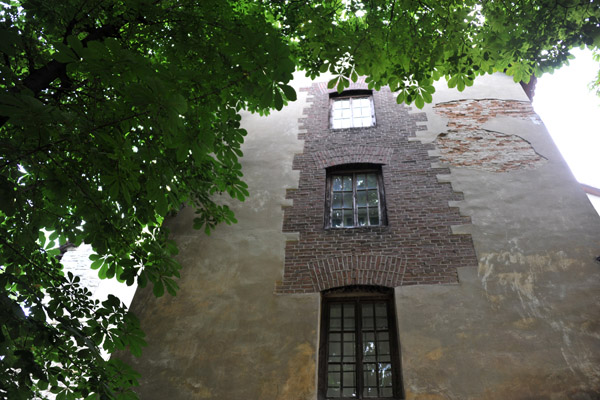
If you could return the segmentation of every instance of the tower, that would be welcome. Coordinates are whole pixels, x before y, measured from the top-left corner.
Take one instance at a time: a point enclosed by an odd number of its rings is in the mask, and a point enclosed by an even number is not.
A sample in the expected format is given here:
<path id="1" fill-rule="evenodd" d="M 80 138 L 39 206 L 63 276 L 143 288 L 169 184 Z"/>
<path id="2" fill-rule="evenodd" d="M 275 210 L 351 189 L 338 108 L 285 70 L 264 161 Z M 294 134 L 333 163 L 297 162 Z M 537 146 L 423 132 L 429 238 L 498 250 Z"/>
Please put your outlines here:
<path id="1" fill-rule="evenodd" d="M 184 266 L 178 296 L 155 299 L 149 291 L 139 291 L 131 306 L 140 318 L 149 344 L 140 359 L 128 359 L 142 375 L 140 391 L 142 399 L 324 399 L 334 398 L 485 399 L 567 398 L 592 399 L 600 397 L 600 266 L 594 261 L 600 251 L 600 220 L 559 154 L 520 86 L 502 74 L 481 77 L 462 93 L 439 84 L 432 103 L 421 110 L 397 104 L 388 89 L 372 90 L 360 79 L 342 94 L 327 89 L 326 80 L 312 82 L 297 78 L 298 101 L 269 116 L 244 115 L 243 125 L 248 132 L 242 162 L 251 197 L 243 203 L 229 202 L 239 222 L 234 226 L 220 226 L 210 237 L 192 229 L 193 210 L 185 208 L 167 223 L 180 248 L 179 259 Z"/>

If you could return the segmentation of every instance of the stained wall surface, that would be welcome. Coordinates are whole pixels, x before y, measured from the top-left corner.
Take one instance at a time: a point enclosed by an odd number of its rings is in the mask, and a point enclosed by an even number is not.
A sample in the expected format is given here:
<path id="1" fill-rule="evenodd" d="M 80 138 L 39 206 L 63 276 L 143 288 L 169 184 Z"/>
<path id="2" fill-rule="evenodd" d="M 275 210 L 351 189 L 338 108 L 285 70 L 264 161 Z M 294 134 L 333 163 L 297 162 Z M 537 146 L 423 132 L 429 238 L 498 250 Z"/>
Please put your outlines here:
<path id="1" fill-rule="evenodd" d="M 432 169 L 440 169 L 437 181 L 462 194 L 462 200 L 449 200 L 449 206 L 471 222 L 447 228 L 455 235 L 465 235 L 474 248 L 477 266 L 470 262 L 458 267 L 458 283 L 396 286 L 395 296 L 402 365 L 403 383 L 407 399 L 600 399 L 600 265 L 593 260 L 600 254 L 600 220 L 566 166 L 519 85 L 503 74 L 479 78 L 475 86 L 461 92 L 438 85 L 433 104 L 427 106 L 411 141 L 428 146 Z M 299 130 L 299 121 L 310 107 L 307 91 L 298 91 L 299 100 L 265 118 L 245 114 L 242 123 L 249 133 L 244 148 L 243 169 L 251 195 L 245 203 L 231 203 L 239 223 L 234 226 L 221 226 L 209 237 L 192 229 L 193 210 L 185 209 L 168 223 L 180 249 L 179 261 L 184 265 L 178 296 L 155 299 L 149 290 L 138 291 L 131 306 L 141 319 L 149 344 L 140 359 L 128 359 L 143 376 L 139 390 L 142 399 L 316 399 L 320 293 L 274 293 L 283 282 L 286 244 L 297 242 L 298 233 L 283 233 L 284 208 L 294 207 L 285 190 L 299 188 L 300 171 L 293 169 L 294 156 L 303 153 L 305 131 Z M 309 87 L 312 83 L 298 78 L 295 87 Z"/>

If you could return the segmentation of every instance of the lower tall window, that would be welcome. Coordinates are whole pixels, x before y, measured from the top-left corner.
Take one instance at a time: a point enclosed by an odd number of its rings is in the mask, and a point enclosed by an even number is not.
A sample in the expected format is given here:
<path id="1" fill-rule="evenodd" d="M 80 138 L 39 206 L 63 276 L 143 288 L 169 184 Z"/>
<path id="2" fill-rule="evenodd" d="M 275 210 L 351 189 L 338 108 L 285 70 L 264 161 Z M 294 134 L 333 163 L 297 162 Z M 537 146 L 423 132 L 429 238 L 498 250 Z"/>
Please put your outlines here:
<path id="1" fill-rule="evenodd" d="M 320 348 L 319 399 L 403 399 L 401 380 L 398 343 L 396 334 L 395 315 L 391 293 L 373 291 L 360 293 L 343 291 L 324 295 L 323 303 L 321 343 Z"/>

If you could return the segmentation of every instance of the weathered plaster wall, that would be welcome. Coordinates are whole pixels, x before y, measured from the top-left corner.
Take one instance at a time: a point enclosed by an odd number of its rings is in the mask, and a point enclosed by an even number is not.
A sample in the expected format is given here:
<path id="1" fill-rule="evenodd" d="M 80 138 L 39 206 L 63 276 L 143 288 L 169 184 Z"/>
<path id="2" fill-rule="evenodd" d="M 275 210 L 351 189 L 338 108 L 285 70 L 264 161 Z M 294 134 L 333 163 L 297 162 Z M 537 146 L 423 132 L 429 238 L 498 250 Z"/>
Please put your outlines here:
<path id="1" fill-rule="evenodd" d="M 299 400 L 315 398 L 317 333 L 319 305 L 319 294 L 282 296 L 274 295 L 275 282 L 282 277 L 286 237 L 282 232 L 282 206 L 290 203 L 285 198 L 286 189 L 297 187 L 299 174 L 291 169 L 294 153 L 302 152 L 302 141 L 298 140 L 298 121 L 306 104 L 306 93 L 298 92 L 299 99 L 280 112 L 275 112 L 267 119 L 248 114 L 243 116 L 243 125 L 248 131 L 242 162 L 245 180 L 249 185 L 250 197 L 243 203 L 229 201 L 239 223 L 233 226 L 220 226 L 208 238 L 203 232 L 192 230 L 193 210 L 186 208 L 170 222 L 173 237 L 180 246 L 179 260 L 184 267 L 178 296 L 155 299 L 149 290 L 139 291 L 131 307 L 140 317 L 149 345 L 140 359 L 128 359 L 143 376 L 139 390 L 142 399 Z"/>
<path id="2" fill-rule="evenodd" d="M 502 172 L 484 169 L 479 166 L 456 166 L 449 160 L 441 165 L 450 167 L 451 173 L 438 178 L 450 182 L 455 190 L 464 193 L 464 200 L 452 203 L 472 219 L 472 224 L 455 230 L 471 233 L 479 260 L 479 269 L 459 268 L 460 285 L 453 286 L 397 287 L 396 296 L 403 364 L 404 383 L 408 399 L 600 399 L 600 265 L 593 260 L 600 252 L 600 221 L 559 154 L 543 125 L 535 119 L 515 116 L 496 116 L 483 123 L 484 130 L 518 137 L 531 144 L 532 149 L 546 160 L 524 168 Z M 418 138 L 426 142 L 434 141 L 447 130 L 448 117 L 436 110 L 439 104 L 464 99 L 490 99 L 528 101 L 507 76 L 484 77 L 480 84 L 461 93 L 439 86 L 435 104 L 427 107 L 428 130 L 419 132 Z"/>
<path id="3" fill-rule="evenodd" d="M 453 190 L 464 194 L 464 200 L 450 203 L 473 223 L 454 227 L 454 233 L 471 233 L 479 267 L 460 267 L 458 284 L 409 286 L 395 288 L 404 385 L 408 399 L 432 400 L 449 399 L 567 399 L 588 400 L 600 398 L 600 265 L 593 260 L 600 254 L 600 220 L 566 166 L 539 120 L 501 113 L 486 119 L 480 129 L 507 137 L 540 157 L 523 168 L 487 169 L 442 158 L 438 168 L 449 168 L 450 174 L 438 175 L 438 181 L 451 183 Z M 242 161 L 251 196 L 244 204 L 231 203 L 240 222 L 235 226 L 221 226 L 209 237 L 191 228 L 193 211 L 185 208 L 170 224 L 181 251 L 179 258 L 184 266 L 178 297 L 155 299 L 148 290 L 138 292 L 131 307 L 140 316 L 149 344 L 142 358 L 130 360 L 142 374 L 141 399 L 214 399 L 315 400 L 320 303 L 318 293 L 274 295 L 275 282 L 282 279 L 286 239 L 294 239 L 296 235 L 282 233 L 283 205 L 292 205 L 285 198 L 286 189 L 297 188 L 299 173 L 291 169 L 294 154 L 303 152 L 303 143 L 298 138 L 298 120 L 306 106 L 306 92 L 299 92 L 299 101 L 265 119 L 254 115 L 244 115 L 243 124 L 249 132 Z M 424 107 L 428 118 L 413 140 L 439 145 L 430 155 L 443 157 L 439 135 L 449 131 L 450 118 L 435 107 L 457 101 L 528 101 L 520 86 L 503 75 L 479 78 L 475 86 L 461 93 L 439 86 L 432 105 Z M 454 127 L 457 140 L 452 146 L 461 146 L 460 127 Z M 495 147 L 482 137 L 477 145 Z M 504 159 L 502 151 L 494 150 L 499 159 Z M 305 80 L 296 86 L 310 86 Z"/>

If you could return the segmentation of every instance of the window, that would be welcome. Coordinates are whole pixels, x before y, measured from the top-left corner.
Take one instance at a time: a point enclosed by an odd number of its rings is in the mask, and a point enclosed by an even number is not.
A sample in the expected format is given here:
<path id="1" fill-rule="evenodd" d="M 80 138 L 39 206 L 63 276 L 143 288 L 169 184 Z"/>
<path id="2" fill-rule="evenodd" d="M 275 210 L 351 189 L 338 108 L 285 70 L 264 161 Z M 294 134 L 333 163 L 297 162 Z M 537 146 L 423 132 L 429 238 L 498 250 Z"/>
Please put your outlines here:
<path id="1" fill-rule="evenodd" d="M 403 399 L 400 369 L 400 362 L 395 320 L 395 312 L 393 302 L 393 289 L 381 292 L 355 292 L 358 288 L 351 292 L 327 294 L 323 296 L 322 327 L 319 358 L 319 400 L 330 399 Z"/>
<path id="2" fill-rule="evenodd" d="M 331 101 L 331 127 L 334 129 L 375 126 L 375 119 L 373 103 L 371 91 L 353 91 L 345 92 L 340 96 L 332 96 Z"/>
<path id="3" fill-rule="evenodd" d="M 336 168 L 328 173 L 327 206 L 326 226 L 334 228 L 379 226 L 385 224 L 383 185 L 379 166 L 370 165 L 363 169 L 342 169 Z"/>

